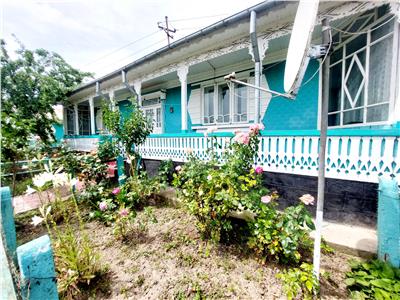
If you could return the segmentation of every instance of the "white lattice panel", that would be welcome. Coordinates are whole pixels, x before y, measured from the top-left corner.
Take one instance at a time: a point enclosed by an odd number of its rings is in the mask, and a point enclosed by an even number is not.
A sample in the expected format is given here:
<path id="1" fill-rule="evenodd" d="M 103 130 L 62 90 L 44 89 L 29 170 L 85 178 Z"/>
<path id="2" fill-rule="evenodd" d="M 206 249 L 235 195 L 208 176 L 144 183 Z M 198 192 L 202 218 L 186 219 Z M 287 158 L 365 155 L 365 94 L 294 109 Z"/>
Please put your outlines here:
<path id="1" fill-rule="evenodd" d="M 400 164 L 399 137 L 390 136 L 386 137 L 350 136 L 352 137 L 330 136 L 327 141 L 326 177 L 332 178 L 371 182 L 378 182 L 378 178 L 383 176 L 400 178 Z M 317 176 L 318 170 L 318 155 L 319 137 L 315 136 L 263 136 L 260 140 L 260 145 L 258 155 L 256 159 L 256 164 L 262 166 L 265 171 Z M 160 138 L 148 138 L 144 144 L 138 149 L 143 158 L 161 160 L 169 159 L 182 162 L 187 161 L 187 148 L 192 149 L 194 154 L 201 159 L 208 159 L 207 149 L 213 146 L 214 139 L 202 137 L 164 137 Z M 217 142 L 223 147 L 213 150 L 220 156 L 226 145 L 228 138 L 218 137 Z"/>
<path id="2" fill-rule="evenodd" d="M 99 141 L 99 138 L 66 138 L 65 141 L 69 147 L 75 150 L 80 151 L 89 152 L 96 149 Z"/>

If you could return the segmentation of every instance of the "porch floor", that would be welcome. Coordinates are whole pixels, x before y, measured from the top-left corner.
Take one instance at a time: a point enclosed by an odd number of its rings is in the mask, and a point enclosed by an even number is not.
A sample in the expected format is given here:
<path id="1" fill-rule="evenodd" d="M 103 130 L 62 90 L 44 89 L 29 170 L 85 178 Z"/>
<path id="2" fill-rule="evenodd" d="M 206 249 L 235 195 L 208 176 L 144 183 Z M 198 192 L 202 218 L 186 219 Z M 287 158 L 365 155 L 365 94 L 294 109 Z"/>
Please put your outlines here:
<path id="1" fill-rule="evenodd" d="M 328 244 L 337 249 L 344 252 L 362 257 L 370 258 L 376 255 L 378 243 L 377 238 L 377 230 L 369 227 L 364 227 L 347 224 L 341 224 L 327 221 L 323 221 L 322 235 Z M 312 232 L 310 236 L 314 237 L 314 232 Z"/>

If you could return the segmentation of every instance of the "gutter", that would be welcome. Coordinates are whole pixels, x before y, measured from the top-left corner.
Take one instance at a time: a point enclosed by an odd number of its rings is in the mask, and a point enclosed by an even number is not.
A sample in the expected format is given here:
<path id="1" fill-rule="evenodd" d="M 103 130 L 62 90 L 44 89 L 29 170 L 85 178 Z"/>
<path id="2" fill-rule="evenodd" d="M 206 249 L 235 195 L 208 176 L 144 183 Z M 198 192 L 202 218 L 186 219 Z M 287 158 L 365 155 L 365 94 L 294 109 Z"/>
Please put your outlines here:
<path id="1" fill-rule="evenodd" d="M 260 12 L 272 10 L 287 4 L 285 1 L 273 0 L 268 0 L 255 5 L 238 13 L 231 16 L 193 33 L 174 42 L 168 46 L 165 46 L 157 50 L 138 59 L 131 63 L 108 74 L 96 79 L 73 90 L 68 96 L 75 94 L 85 89 L 96 85 L 96 82 L 103 82 L 119 75 L 123 70 L 126 74 L 131 69 L 160 55 L 165 53 L 172 49 L 186 44 L 198 38 L 203 37 L 213 32 L 239 21 L 248 19 L 252 11 L 257 13 Z"/>

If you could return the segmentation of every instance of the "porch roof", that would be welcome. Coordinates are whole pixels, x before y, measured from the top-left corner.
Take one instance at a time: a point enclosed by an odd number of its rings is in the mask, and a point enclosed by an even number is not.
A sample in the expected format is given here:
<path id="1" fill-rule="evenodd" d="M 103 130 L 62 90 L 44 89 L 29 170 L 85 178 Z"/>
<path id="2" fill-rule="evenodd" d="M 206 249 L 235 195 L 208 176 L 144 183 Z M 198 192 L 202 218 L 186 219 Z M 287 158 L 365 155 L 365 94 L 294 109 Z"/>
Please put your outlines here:
<path id="1" fill-rule="evenodd" d="M 215 23 L 174 42 L 168 46 L 163 47 L 135 61 L 106 75 L 78 87 L 70 93 L 70 97 L 78 97 L 82 93 L 93 93 L 96 83 L 103 83 L 106 85 L 114 86 L 120 80 L 121 72 L 125 71 L 129 81 L 128 71 L 135 69 L 135 74 L 129 73 L 130 76 L 143 76 L 145 81 L 151 80 L 154 78 L 146 78 L 147 69 L 167 69 L 171 72 L 175 71 L 171 66 L 176 66 L 177 64 L 185 62 L 185 59 L 194 58 L 197 65 L 202 62 L 195 58 L 199 53 L 198 49 L 188 49 L 194 45 L 201 48 L 204 46 L 204 51 L 212 50 L 216 56 L 220 52 L 219 45 L 216 46 L 209 41 L 216 35 L 218 41 L 226 46 L 228 44 L 235 49 L 229 52 L 243 50 L 247 51 L 247 47 L 243 47 L 243 39 L 247 40 L 244 36 L 249 33 L 247 24 L 250 18 L 250 12 L 255 11 L 258 16 L 259 22 L 258 26 L 262 28 L 261 32 L 268 37 L 267 40 L 279 38 L 290 33 L 290 27 L 296 11 L 296 3 L 285 1 L 267 0 Z M 347 4 L 339 1 L 337 2 L 321 2 L 320 9 L 320 13 L 329 14 L 337 20 L 348 15 L 355 14 L 365 10 L 369 9 L 373 6 L 384 5 L 385 1 L 378 4 L 372 2 L 366 3 L 348 3 L 349 6 L 342 10 L 335 11 L 335 8 L 343 6 Z M 320 28 L 316 28 L 313 35 L 318 35 Z M 182 48 L 187 53 L 184 58 L 181 52 Z M 210 48 L 210 44 L 214 46 L 214 50 Z M 214 57 L 208 57 L 207 62 Z M 270 15 L 273 11 L 276 15 Z M 262 18 L 266 16 L 267 14 L 269 18 Z M 221 56 L 227 53 L 220 53 Z"/>

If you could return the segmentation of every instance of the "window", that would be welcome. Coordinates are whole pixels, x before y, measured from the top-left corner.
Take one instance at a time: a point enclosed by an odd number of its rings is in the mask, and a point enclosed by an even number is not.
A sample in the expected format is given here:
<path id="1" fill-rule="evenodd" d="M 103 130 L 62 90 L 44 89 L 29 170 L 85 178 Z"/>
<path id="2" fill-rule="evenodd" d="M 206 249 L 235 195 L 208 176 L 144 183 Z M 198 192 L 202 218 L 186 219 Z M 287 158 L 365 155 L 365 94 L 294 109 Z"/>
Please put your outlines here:
<path id="1" fill-rule="evenodd" d="M 394 20 L 387 22 L 391 16 L 386 16 L 376 21 L 377 13 L 369 11 L 351 22 L 344 30 L 350 32 L 366 32 L 365 34 L 353 35 L 338 32 L 333 39 L 338 44 L 331 56 L 328 126 L 347 126 L 383 122 L 388 120 L 390 100 L 390 89 L 392 61 L 393 38 Z M 370 30 L 378 26 L 377 30 Z"/>
<path id="2" fill-rule="evenodd" d="M 234 110 L 233 121 L 236 122 L 246 122 L 248 121 L 247 112 L 248 98 L 247 91 L 247 87 L 241 84 L 237 84 L 235 87 L 234 102 Z"/>
<path id="3" fill-rule="evenodd" d="M 91 126 L 90 113 L 89 104 L 84 102 L 80 104 L 78 104 L 78 108 L 79 134 L 82 135 L 90 135 L 91 133 Z"/>
<path id="4" fill-rule="evenodd" d="M 73 105 L 65 108 L 66 124 L 66 134 L 69 135 L 75 135 L 75 113 Z"/>
<path id="5" fill-rule="evenodd" d="M 205 87 L 204 90 L 204 122 L 205 124 L 214 123 L 214 86 L 210 86 L 212 87 Z"/>
<path id="6" fill-rule="evenodd" d="M 144 113 L 147 119 L 151 120 L 153 124 L 153 133 L 161 133 L 162 131 L 162 115 L 161 104 L 159 99 L 147 99 L 149 100 L 144 100 L 142 103 Z"/>
<path id="7" fill-rule="evenodd" d="M 230 92 L 228 87 L 225 83 L 224 85 L 219 85 L 218 88 L 218 115 L 217 122 L 220 123 L 229 123 L 230 121 Z"/>
<path id="8" fill-rule="evenodd" d="M 203 87 L 203 124 L 224 123 L 229 123 L 248 122 L 248 90 L 246 86 L 234 84 L 234 90 L 231 92 L 227 84 L 215 84 L 212 86 Z"/>

